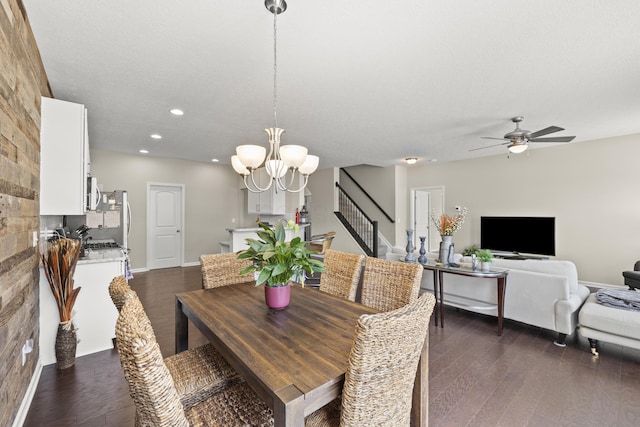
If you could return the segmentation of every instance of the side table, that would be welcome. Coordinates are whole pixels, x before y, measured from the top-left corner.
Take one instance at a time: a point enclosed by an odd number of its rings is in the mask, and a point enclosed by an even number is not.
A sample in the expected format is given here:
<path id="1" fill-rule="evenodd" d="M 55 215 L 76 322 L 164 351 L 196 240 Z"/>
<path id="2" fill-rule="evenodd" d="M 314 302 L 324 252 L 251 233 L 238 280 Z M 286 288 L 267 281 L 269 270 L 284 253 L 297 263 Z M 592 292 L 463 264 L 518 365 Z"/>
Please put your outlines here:
<path id="1" fill-rule="evenodd" d="M 424 263 L 423 266 L 425 270 L 429 270 L 433 272 L 434 291 L 434 295 L 436 299 L 436 307 L 437 309 L 435 317 L 436 326 L 438 326 L 438 315 L 440 318 L 440 327 L 444 327 L 444 307 L 443 278 L 445 273 L 480 278 L 495 278 L 497 281 L 497 300 L 498 322 L 498 335 L 502 335 L 503 327 L 504 299 L 508 270 L 491 269 L 488 271 L 474 270 L 470 268 L 445 266 L 443 265 Z"/>

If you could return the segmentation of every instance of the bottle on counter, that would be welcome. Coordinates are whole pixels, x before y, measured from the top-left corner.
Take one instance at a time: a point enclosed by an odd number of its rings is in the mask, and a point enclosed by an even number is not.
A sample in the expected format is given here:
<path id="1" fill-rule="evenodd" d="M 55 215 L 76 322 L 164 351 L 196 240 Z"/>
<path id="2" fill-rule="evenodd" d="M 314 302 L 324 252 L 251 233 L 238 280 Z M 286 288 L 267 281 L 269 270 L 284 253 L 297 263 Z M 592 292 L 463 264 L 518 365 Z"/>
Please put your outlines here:
<path id="1" fill-rule="evenodd" d="M 300 213 L 300 223 L 304 224 L 308 222 L 308 212 L 306 206 L 307 205 L 303 205 L 302 209 Z"/>
<path id="2" fill-rule="evenodd" d="M 295 222 L 296 224 L 300 224 L 300 214 L 298 208 L 296 208 L 295 215 Z"/>

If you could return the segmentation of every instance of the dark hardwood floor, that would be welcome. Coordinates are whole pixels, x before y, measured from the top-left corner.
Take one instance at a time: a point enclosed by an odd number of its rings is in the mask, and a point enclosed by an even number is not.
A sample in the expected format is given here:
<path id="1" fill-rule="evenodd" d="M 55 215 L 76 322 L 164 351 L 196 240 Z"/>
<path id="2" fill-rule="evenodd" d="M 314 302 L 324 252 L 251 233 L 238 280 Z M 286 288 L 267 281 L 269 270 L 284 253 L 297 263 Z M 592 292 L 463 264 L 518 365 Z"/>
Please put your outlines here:
<path id="1" fill-rule="evenodd" d="M 551 332 L 509 321 L 505 322 L 503 336 L 496 336 L 496 319 L 453 309 L 445 309 L 445 328 L 430 327 L 430 426 L 640 426 L 640 406 L 636 403 L 640 388 L 640 351 L 601 342 L 600 358 L 592 358 L 587 341 L 575 336 L 570 338 L 565 349 L 552 344 L 554 336 Z M 78 358 L 74 367 L 59 372 L 52 364 L 43 368 L 42 375 L 24 426 L 133 426 L 134 408 L 121 369 L 116 351 L 112 350 Z M 130 284 L 137 291 L 150 318 L 165 357 L 174 353 L 174 293 L 201 288 L 201 278 L 199 266 L 159 270 L 137 274 Z M 205 341 L 194 327 L 190 327 L 190 346 L 202 345 Z"/>

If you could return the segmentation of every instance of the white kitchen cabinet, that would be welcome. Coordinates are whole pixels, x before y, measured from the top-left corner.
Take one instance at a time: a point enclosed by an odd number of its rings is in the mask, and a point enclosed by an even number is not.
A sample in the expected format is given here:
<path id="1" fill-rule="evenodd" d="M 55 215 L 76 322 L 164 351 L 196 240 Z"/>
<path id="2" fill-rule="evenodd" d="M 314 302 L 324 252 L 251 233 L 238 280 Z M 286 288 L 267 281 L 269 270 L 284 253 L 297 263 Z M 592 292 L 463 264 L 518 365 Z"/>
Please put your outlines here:
<path id="1" fill-rule="evenodd" d="M 286 192 L 281 190 L 276 191 L 274 183 L 270 189 L 264 192 L 256 193 L 246 190 L 248 195 L 248 213 L 252 213 L 274 215 L 281 215 L 285 214 L 286 198 Z M 270 178 L 265 169 L 261 167 L 255 174 L 256 183 L 262 188 L 266 187 L 269 183 Z M 247 180 L 251 180 L 250 176 Z"/>
<path id="2" fill-rule="evenodd" d="M 109 296 L 108 287 L 113 278 L 124 274 L 124 257 L 123 259 L 98 262 L 86 262 L 77 264 L 74 276 L 74 288 L 81 287 L 73 309 L 73 323 L 77 330 L 78 343 L 76 353 L 77 357 L 113 348 L 112 340 L 115 336 L 115 329 L 118 313 Z M 43 365 L 55 363 L 55 341 L 58 325 L 60 321 L 56 303 L 49 285 L 42 268 L 40 268 L 39 294 L 40 298 L 40 360 Z"/>
<path id="3" fill-rule="evenodd" d="M 86 110 L 85 105 L 43 97 L 41 104 L 41 129 L 40 142 L 41 146 L 40 163 L 40 215 L 85 215 L 87 202 L 87 179 L 89 172 L 89 151 L 86 116 Z"/>

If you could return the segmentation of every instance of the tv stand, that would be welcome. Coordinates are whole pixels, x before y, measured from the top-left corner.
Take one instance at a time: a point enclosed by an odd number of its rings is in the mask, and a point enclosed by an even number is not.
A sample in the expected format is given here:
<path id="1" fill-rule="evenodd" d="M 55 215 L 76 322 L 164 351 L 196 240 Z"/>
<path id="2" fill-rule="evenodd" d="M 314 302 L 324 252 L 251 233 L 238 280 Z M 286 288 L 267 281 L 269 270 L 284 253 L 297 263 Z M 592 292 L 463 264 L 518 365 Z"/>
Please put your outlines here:
<path id="1" fill-rule="evenodd" d="M 492 252 L 494 257 L 503 259 L 516 260 L 526 260 L 530 259 L 545 260 L 549 260 L 548 256 L 537 255 L 527 254 L 522 254 L 515 252 Z"/>

